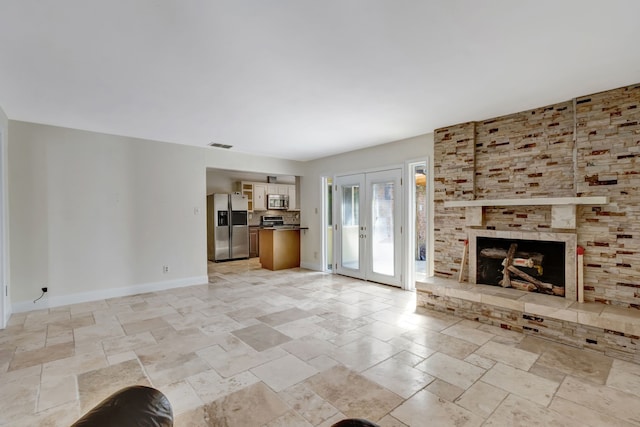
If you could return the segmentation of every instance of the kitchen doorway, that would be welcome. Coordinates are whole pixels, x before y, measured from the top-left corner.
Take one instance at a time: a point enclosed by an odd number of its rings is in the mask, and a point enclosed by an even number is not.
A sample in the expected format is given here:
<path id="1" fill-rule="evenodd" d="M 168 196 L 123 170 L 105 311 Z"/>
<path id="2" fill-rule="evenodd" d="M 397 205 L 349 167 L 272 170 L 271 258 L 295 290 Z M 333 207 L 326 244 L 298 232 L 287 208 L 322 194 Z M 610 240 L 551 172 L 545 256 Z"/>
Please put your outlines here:
<path id="1" fill-rule="evenodd" d="M 402 172 L 401 168 L 381 171 L 341 176 L 336 177 L 333 188 L 334 214 L 334 231 L 335 271 L 339 274 L 366 280 L 402 287 L 402 223 L 402 204 L 403 194 L 401 182 Z"/>

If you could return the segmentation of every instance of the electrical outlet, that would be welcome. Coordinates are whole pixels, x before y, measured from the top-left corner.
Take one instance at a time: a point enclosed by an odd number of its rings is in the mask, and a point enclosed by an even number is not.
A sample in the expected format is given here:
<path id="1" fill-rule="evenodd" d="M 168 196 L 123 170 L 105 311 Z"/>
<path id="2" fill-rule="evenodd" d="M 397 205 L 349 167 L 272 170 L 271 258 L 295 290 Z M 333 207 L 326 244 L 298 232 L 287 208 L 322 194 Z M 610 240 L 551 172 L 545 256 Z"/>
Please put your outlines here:
<path id="1" fill-rule="evenodd" d="M 164 265 L 163 268 L 163 273 L 168 273 L 169 271 L 169 267 L 168 265 Z"/>
<path id="2" fill-rule="evenodd" d="M 41 289 L 43 293 L 47 293 L 48 291 L 48 287 L 42 287 Z"/>

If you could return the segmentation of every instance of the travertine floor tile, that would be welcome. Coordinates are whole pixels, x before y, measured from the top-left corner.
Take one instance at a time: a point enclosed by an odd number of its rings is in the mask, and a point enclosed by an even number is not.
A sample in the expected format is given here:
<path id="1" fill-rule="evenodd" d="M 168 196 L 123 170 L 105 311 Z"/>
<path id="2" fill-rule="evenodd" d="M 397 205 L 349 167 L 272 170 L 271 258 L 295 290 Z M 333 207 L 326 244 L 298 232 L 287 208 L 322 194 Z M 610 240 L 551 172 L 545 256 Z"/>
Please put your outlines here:
<path id="1" fill-rule="evenodd" d="M 250 372 L 246 371 L 235 376 L 226 379 L 222 378 L 212 370 L 209 370 L 187 378 L 186 380 L 191 386 L 205 404 L 209 403 L 222 397 L 256 383 L 260 381 L 257 377 Z"/>
<path id="2" fill-rule="evenodd" d="M 441 353 L 436 353 L 424 361 L 416 366 L 416 368 L 428 373 L 449 383 L 465 389 L 469 387 L 485 373 L 485 370 L 474 365 Z"/>
<path id="3" fill-rule="evenodd" d="M 538 354 L 529 352 L 491 341 L 490 341 L 479 348 L 474 354 L 523 370 L 529 370 L 538 358 Z"/>
<path id="4" fill-rule="evenodd" d="M 308 378 L 317 373 L 317 370 L 312 366 L 304 362 L 292 355 L 288 355 L 263 364 L 249 370 L 272 389 L 277 392 L 281 391 Z"/>
<path id="5" fill-rule="evenodd" d="M 395 409 L 390 413 L 393 417 L 410 426 L 424 426 L 431 425 L 444 427 L 449 426 L 454 427 L 466 427 L 479 426 L 484 422 L 482 418 L 452 403 L 442 399 L 426 390 L 422 390 Z"/>
<path id="6" fill-rule="evenodd" d="M 294 411 L 289 411 L 272 421 L 264 425 L 263 427 L 313 427 L 313 424 L 308 422 L 297 413 Z"/>
<path id="7" fill-rule="evenodd" d="M 328 427 L 346 417 L 365 417 L 385 427 L 436 425 L 477 425 L 487 416 L 486 425 L 555 425 L 621 426 L 640 425 L 637 401 L 640 396 L 640 365 L 613 359 L 500 328 L 461 319 L 451 315 L 415 307 L 415 293 L 335 275 L 296 269 L 274 272 L 261 269 L 254 259 L 208 265 L 211 283 L 13 315 L 7 329 L 0 331 L 0 425 L 23 426 L 68 426 L 88 408 L 120 388 L 137 383 L 156 386 L 168 396 L 176 413 L 175 426 L 194 426 L 252 422 L 250 402 L 273 403 L 277 409 L 263 406 L 266 416 L 256 426 Z"/>
<path id="8" fill-rule="evenodd" d="M 21 369 L 73 356 L 75 352 L 74 342 L 67 342 L 69 343 L 58 344 L 41 349 L 19 352 L 15 352 L 8 369 L 9 371 Z"/>
<path id="9" fill-rule="evenodd" d="M 122 363 L 83 373 L 77 377 L 80 408 L 83 414 L 104 399 L 113 393 L 125 387 L 136 385 L 152 386 L 149 381 L 137 360 L 129 360 Z"/>
<path id="10" fill-rule="evenodd" d="M 584 378 L 599 384 L 604 384 L 609 374 L 613 359 L 607 356 L 587 350 L 582 350 L 575 348 L 554 343 L 549 343 L 544 349 L 536 363 L 548 367 L 555 369 L 576 377 Z"/>
<path id="11" fill-rule="evenodd" d="M 435 379 L 435 378 L 422 371 L 409 366 L 394 358 L 390 358 L 362 372 L 362 375 L 392 391 L 405 399 L 408 398 L 423 388 Z"/>
<path id="12" fill-rule="evenodd" d="M 607 386 L 636 395 L 640 397 L 640 365 L 620 360 L 614 360 L 606 382 Z"/>
<path id="13" fill-rule="evenodd" d="M 500 363 L 498 363 L 482 377 L 482 381 L 500 388 L 509 392 L 530 400 L 546 407 L 550 402 L 559 385 L 558 383 L 535 375 L 528 372 L 522 371 Z"/>
<path id="14" fill-rule="evenodd" d="M 431 393 L 436 395 L 445 400 L 452 402 L 456 400 L 464 391 L 464 389 L 439 379 L 436 379 L 428 385 L 425 389 Z"/>
<path id="15" fill-rule="evenodd" d="M 364 337 L 338 348 L 329 356 L 348 367 L 358 371 L 362 371 L 396 354 L 399 350 L 386 343 L 370 337 Z"/>
<path id="16" fill-rule="evenodd" d="M 491 340 L 494 336 L 493 334 L 477 329 L 476 330 L 477 324 L 473 329 L 466 324 L 457 323 L 441 331 L 441 333 L 447 335 L 455 337 L 472 343 L 480 346 Z"/>
<path id="17" fill-rule="evenodd" d="M 275 420 L 288 412 L 289 408 L 274 392 L 262 383 L 259 382 L 243 389 L 232 393 L 215 401 L 204 407 L 209 417 L 209 425 L 215 426 L 242 427 L 263 425 Z"/>
<path id="18" fill-rule="evenodd" d="M 179 381 L 174 383 L 159 387 L 159 389 L 167 398 L 171 404 L 174 416 L 180 414 L 190 411 L 202 406 L 203 402 L 193 389 L 190 384 L 185 381 Z"/>
<path id="19" fill-rule="evenodd" d="M 581 421 L 577 421 L 570 418 L 531 401 L 511 394 L 502 403 L 483 425 L 489 427 L 520 426 L 537 426 L 544 427 L 548 426 L 569 427 L 579 427 L 584 425 Z"/>
<path id="20" fill-rule="evenodd" d="M 56 377 L 49 380 L 44 380 L 41 382 L 38 400 L 37 410 L 38 412 L 53 408 L 66 403 L 75 402 L 78 395 L 76 377 L 72 375 Z"/>
<path id="21" fill-rule="evenodd" d="M 320 373 L 308 379 L 305 383 L 312 390 L 339 410 L 348 417 L 358 417 L 368 419 L 375 422 L 403 401 L 399 396 L 372 382 L 356 372 L 341 366 L 337 366 L 326 371 Z"/>
<path id="22" fill-rule="evenodd" d="M 262 351 L 284 343 L 291 340 L 291 338 L 268 326 L 263 324 L 259 324 L 231 332 L 237 337 L 253 348 L 258 351 Z"/>
<path id="23" fill-rule="evenodd" d="M 567 376 L 556 393 L 556 396 L 586 407 L 608 416 L 621 419 L 628 422 L 636 424 L 640 424 L 640 406 L 638 406 L 638 396 L 593 383 L 570 376 Z"/>
<path id="24" fill-rule="evenodd" d="M 323 399 L 312 390 L 304 384 L 298 384 L 284 390 L 279 394 L 284 401 L 307 421 L 313 425 L 317 425 L 330 418 L 339 412 L 338 409 Z"/>
<path id="25" fill-rule="evenodd" d="M 456 404 L 484 418 L 488 417 L 504 399 L 508 394 L 506 391 L 490 385 L 479 380 L 463 393 L 459 398 L 455 400 Z"/>
<path id="26" fill-rule="evenodd" d="M 549 409 L 568 417 L 577 422 L 581 422 L 584 426 L 595 427 L 600 427 L 604 426 L 611 427 L 628 427 L 637 426 L 637 423 L 630 423 L 609 415 L 605 415 L 590 408 L 582 406 L 568 400 L 559 397 L 555 397 L 549 407 Z"/>

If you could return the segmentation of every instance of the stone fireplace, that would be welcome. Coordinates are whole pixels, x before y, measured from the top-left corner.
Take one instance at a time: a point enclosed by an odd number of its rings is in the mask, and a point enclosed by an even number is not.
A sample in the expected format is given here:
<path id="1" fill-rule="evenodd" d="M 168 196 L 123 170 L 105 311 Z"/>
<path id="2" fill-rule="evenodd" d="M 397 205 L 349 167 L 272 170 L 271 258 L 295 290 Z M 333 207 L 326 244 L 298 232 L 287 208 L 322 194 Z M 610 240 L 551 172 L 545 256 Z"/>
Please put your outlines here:
<path id="1" fill-rule="evenodd" d="M 469 281 L 474 284 L 481 284 L 507 287 L 563 297 L 575 302 L 577 296 L 576 277 L 576 259 L 577 239 L 574 233 L 523 232 L 469 229 Z M 504 261 L 512 244 L 517 247 L 512 257 L 511 267 L 522 273 L 512 272 L 508 275 L 512 285 L 504 284 Z"/>
<path id="2" fill-rule="evenodd" d="M 640 161 L 640 83 L 508 115 L 449 126 L 434 130 L 434 221 L 434 277 L 417 285 L 419 305 L 502 327 L 536 335 L 640 362 Z M 516 242 L 521 251 L 515 264 L 535 265 L 538 258 L 556 257 L 528 247 L 529 241 L 564 243 L 564 297 L 501 286 L 505 279 L 501 262 L 508 258 L 510 246 Z M 482 252 L 483 239 L 504 239 L 506 243 L 494 241 L 489 248 L 497 253 L 498 265 L 487 267 L 493 286 L 485 286 L 486 274 L 478 281 L 478 241 Z M 510 271 L 508 281 L 515 279 L 521 288 L 562 287 L 555 280 L 525 269 L 532 280 Z M 577 302 L 578 276 L 583 278 L 583 304 Z M 582 262 L 577 262 L 576 248 L 583 248 Z"/>

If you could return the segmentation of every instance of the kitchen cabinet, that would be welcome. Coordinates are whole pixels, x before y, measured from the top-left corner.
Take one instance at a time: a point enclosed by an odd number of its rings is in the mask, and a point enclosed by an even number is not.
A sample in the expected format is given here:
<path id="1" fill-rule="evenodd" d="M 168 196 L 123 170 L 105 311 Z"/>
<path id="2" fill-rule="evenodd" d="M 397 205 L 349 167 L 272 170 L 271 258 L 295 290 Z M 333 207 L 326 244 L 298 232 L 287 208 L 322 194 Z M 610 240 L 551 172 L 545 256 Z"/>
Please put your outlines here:
<path id="1" fill-rule="evenodd" d="M 261 211 L 265 211 L 268 209 L 267 202 L 267 195 L 274 194 L 287 195 L 289 198 L 289 210 L 299 210 L 298 202 L 296 192 L 296 186 L 288 184 L 272 184 L 256 182 L 241 182 L 236 184 L 236 190 L 242 193 L 248 200 L 248 212 Z"/>
<path id="2" fill-rule="evenodd" d="M 240 190 L 241 194 L 247 197 L 248 203 L 248 210 L 249 212 L 253 212 L 254 208 L 253 203 L 253 184 L 248 182 L 241 182 L 240 186 Z"/>
<path id="3" fill-rule="evenodd" d="M 263 211 L 267 210 L 266 196 L 267 194 L 267 184 L 253 183 L 253 207 L 255 211 Z"/>
<path id="4" fill-rule="evenodd" d="M 254 258 L 259 256 L 259 233 L 260 229 L 256 226 L 251 226 L 253 227 L 249 227 L 249 257 Z"/>
<path id="5" fill-rule="evenodd" d="M 289 203 L 289 211 L 295 211 L 299 210 L 299 209 L 296 192 L 296 186 L 294 185 L 290 185 L 288 189 Z"/>
<path id="6" fill-rule="evenodd" d="M 267 194 L 289 195 L 289 189 L 290 185 L 278 184 L 268 184 L 267 189 Z"/>

